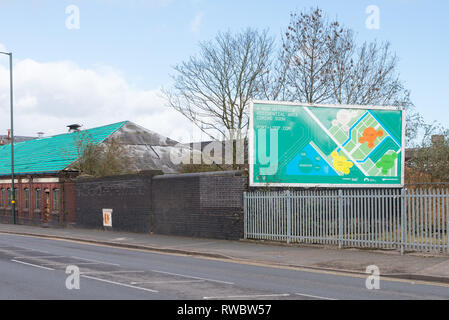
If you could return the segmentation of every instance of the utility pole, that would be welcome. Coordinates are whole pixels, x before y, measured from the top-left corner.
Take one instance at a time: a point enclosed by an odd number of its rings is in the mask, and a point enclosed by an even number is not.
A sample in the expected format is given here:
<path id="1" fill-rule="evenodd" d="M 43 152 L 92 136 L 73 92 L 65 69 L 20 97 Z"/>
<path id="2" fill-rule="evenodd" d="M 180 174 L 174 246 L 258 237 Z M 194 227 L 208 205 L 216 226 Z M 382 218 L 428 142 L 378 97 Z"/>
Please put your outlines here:
<path id="1" fill-rule="evenodd" d="M 13 123 L 14 125 L 13 118 L 13 71 L 12 56 L 12 52 L 9 53 L 5 52 L 0 52 L 0 54 L 4 54 L 9 56 L 10 74 L 10 111 L 11 127 L 10 131 L 11 137 L 11 195 L 12 195 L 11 199 L 12 219 L 12 223 L 16 225 L 15 206 L 15 202 L 16 194 L 15 196 L 14 173 L 14 128 Z"/>

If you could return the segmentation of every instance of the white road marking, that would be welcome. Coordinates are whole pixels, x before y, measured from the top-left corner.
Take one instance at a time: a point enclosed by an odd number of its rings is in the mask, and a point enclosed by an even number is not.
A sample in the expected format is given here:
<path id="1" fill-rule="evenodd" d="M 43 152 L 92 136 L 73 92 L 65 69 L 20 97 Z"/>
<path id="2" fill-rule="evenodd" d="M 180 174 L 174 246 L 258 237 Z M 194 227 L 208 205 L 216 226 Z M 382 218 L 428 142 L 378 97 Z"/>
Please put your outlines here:
<path id="1" fill-rule="evenodd" d="M 96 262 L 109 265 L 120 266 L 120 264 L 106 262 L 92 259 L 83 258 L 75 256 L 70 256 L 73 258 L 79 259 L 87 261 Z"/>
<path id="2" fill-rule="evenodd" d="M 22 264 L 35 267 L 43 269 L 48 270 L 54 271 L 55 269 L 47 267 L 42 266 L 29 263 L 27 263 L 25 262 L 12 259 L 11 261 Z"/>
<path id="3" fill-rule="evenodd" d="M 18 248 L 24 249 L 28 250 L 35 251 L 43 253 L 49 254 L 49 252 L 41 250 L 39 250 L 27 247 L 19 246 L 15 246 Z"/>
<path id="4" fill-rule="evenodd" d="M 37 250 L 29 249 L 7 249 L 5 250 L 1 250 L 4 251 L 18 252 L 25 251 L 33 251 L 33 252 Z M 44 251 L 43 253 L 45 253 Z"/>
<path id="5" fill-rule="evenodd" d="M 291 295 L 289 294 L 261 294 L 259 295 L 241 295 L 225 296 L 207 297 L 203 297 L 203 299 L 223 299 L 230 298 L 228 299 L 241 298 L 248 298 L 267 297 L 286 297 Z"/>
<path id="6" fill-rule="evenodd" d="M 75 265 L 97 265 L 101 263 L 93 262 L 59 262 L 55 262 L 53 263 L 43 263 L 42 265 L 54 266 L 58 266 Z"/>
<path id="7" fill-rule="evenodd" d="M 15 259 L 30 259 L 47 258 L 62 258 L 67 256 L 63 256 L 49 255 L 47 256 L 22 256 L 12 257 Z"/>
<path id="8" fill-rule="evenodd" d="M 181 283 L 191 283 L 200 282 L 204 282 L 207 280 L 170 280 L 166 281 L 139 281 L 131 282 L 130 284 L 136 285 L 137 284 L 162 284 Z"/>
<path id="9" fill-rule="evenodd" d="M 337 299 L 326 297 L 312 295 L 308 294 L 300 293 L 294 293 L 297 295 L 307 297 L 318 299 L 325 300 L 337 300 Z"/>
<path id="10" fill-rule="evenodd" d="M 195 279 L 203 280 L 220 283 L 228 284 L 232 285 L 235 283 L 231 282 L 230 282 L 218 280 L 206 278 L 198 277 L 187 275 L 180 274 L 167 272 L 166 271 L 152 270 L 150 270 L 154 272 L 166 274 L 178 276 Z"/>
<path id="11" fill-rule="evenodd" d="M 143 273 L 146 271 L 85 271 L 87 272 L 82 272 L 79 274 L 112 274 L 129 273 Z"/>
<path id="12" fill-rule="evenodd" d="M 85 275 L 81 275 L 81 277 L 108 283 L 126 287 L 132 288 L 136 289 L 150 292 L 155 293 L 159 293 L 157 292 L 159 291 L 146 288 L 139 287 L 127 284 L 117 282 L 103 279 Z"/>

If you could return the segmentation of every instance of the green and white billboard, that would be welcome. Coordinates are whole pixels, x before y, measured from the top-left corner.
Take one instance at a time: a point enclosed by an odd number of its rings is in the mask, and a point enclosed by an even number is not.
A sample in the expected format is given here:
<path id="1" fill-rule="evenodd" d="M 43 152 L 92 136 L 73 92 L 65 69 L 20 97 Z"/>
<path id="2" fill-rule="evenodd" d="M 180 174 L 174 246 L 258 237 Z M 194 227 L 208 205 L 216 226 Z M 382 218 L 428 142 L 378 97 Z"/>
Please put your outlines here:
<path id="1" fill-rule="evenodd" d="M 403 109 L 398 107 L 361 106 L 347 105 L 314 105 L 299 103 L 264 101 L 252 101 L 250 106 L 249 141 L 250 186 L 342 187 L 402 187 L 404 182 L 404 140 L 405 118 Z"/>

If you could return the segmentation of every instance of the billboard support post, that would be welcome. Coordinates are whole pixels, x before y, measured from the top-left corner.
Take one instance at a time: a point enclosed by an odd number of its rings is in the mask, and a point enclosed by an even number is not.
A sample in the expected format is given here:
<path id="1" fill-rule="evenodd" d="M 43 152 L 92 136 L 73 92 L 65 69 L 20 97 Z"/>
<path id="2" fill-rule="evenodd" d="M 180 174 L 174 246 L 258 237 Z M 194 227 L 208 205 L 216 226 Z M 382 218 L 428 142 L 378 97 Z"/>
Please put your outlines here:
<path id="1" fill-rule="evenodd" d="M 338 245 L 340 249 L 342 248 L 343 236 L 343 192 L 340 188 L 338 191 L 338 220 L 339 226 L 338 241 Z"/>
<path id="2" fill-rule="evenodd" d="M 286 212 L 287 216 L 287 244 L 290 244 L 291 240 L 291 215 L 292 217 L 291 202 L 290 191 L 286 189 L 285 194 L 286 204 L 287 208 Z"/>

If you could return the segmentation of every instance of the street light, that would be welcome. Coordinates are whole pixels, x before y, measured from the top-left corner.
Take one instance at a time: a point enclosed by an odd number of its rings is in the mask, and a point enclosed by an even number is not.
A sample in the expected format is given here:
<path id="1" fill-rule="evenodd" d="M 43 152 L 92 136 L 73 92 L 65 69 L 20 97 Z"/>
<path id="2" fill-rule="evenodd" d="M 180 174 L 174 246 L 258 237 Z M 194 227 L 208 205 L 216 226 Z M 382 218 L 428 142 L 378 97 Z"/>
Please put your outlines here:
<path id="1" fill-rule="evenodd" d="M 13 79 L 12 52 L 9 53 L 0 51 L 0 54 L 8 55 L 9 57 L 10 71 L 10 107 L 11 129 L 11 179 L 12 184 L 11 191 L 12 197 L 11 201 L 12 213 L 12 221 L 14 225 L 16 223 L 15 210 L 15 198 L 14 175 L 14 139 L 13 116 Z"/>

